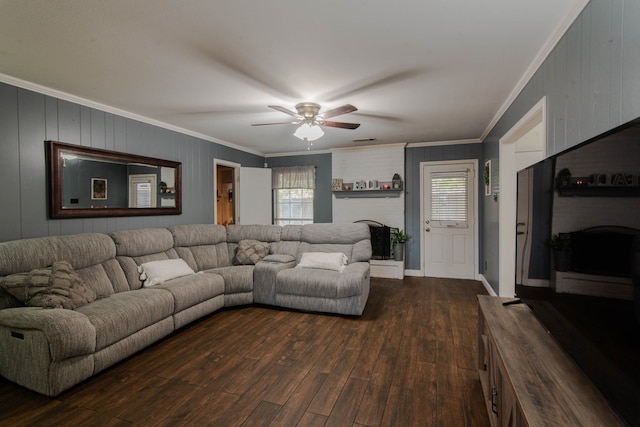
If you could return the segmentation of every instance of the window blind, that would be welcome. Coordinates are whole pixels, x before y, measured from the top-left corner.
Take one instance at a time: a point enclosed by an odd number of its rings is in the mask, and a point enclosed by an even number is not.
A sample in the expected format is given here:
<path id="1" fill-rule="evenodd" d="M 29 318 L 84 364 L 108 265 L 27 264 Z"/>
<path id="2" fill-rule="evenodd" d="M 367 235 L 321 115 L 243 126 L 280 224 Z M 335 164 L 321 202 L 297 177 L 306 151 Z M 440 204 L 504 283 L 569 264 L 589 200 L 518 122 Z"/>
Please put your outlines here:
<path id="1" fill-rule="evenodd" d="M 463 227 L 467 227 L 468 217 L 468 171 L 453 171 L 451 172 L 433 172 L 431 175 L 431 220 L 433 225 Z"/>

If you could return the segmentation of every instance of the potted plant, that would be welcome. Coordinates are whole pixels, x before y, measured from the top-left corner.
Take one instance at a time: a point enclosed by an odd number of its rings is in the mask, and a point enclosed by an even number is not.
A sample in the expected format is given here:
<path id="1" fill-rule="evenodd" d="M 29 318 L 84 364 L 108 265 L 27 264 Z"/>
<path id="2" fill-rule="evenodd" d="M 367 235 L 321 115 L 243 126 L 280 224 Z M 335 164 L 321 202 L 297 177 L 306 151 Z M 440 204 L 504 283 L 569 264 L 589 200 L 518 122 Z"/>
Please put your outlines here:
<path id="1" fill-rule="evenodd" d="M 394 232 L 392 239 L 394 256 L 394 260 L 398 261 L 402 261 L 404 257 L 404 251 L 405 243 L 412 237 L 407 234 L 402 229 L 398 229 L 400 230 Z"/>
<path id="2" fill-rule="evenodd" d="M 562 234 L 554 234 L 548 242 L 548 246 L 552 249 L 553 253 L 554 267 L 556 271 L 567 271 L 569 267 L 569 259 L 570 239 L 570 235 L 560 233 Z"/>

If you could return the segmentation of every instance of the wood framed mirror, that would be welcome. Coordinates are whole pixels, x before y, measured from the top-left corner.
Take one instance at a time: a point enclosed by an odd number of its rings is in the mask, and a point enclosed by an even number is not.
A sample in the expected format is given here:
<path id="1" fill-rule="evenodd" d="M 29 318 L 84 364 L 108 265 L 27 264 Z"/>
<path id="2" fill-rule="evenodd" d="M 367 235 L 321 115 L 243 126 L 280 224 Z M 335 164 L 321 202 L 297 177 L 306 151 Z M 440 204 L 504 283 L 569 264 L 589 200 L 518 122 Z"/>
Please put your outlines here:
<path id="1" fill-rule="evenodd" d="M 126 216 L 178 215 L 182 212 L 181 171 L 181 162 L 172 161 L 52 141 L 45 141 L 48 158 L 49 175 L 50 219 Z"/>

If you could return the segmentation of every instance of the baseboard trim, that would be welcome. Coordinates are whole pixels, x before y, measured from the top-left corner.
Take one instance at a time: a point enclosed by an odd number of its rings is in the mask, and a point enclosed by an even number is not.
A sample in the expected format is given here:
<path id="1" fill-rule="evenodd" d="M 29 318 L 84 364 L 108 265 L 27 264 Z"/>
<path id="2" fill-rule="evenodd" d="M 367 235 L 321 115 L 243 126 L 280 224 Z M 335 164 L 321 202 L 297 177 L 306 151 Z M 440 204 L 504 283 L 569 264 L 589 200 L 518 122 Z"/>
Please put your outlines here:
<path id="1" fill-rule="evenodd" d="M 484 286 L 489 294 L 490 295 L 495 297 L 497 295 L 495 291 L 491 286 L 490 284 L 484 276 L 485 275 L 480 274 L 479 277 L 479 278 L 481 282 Z"/>
<path id="2" fill-rule="evenodd" d="M 417 270 L 405 269 L 405 276 L 420 277 L 424 277 L 424 275 L 422 271 L 421 270 Z"/>
<path id="3" fill-rule="evenodd" d="M 545 279 L 528 279 L 526 285 L 526 286 L 537 287 L 544 287 L 549 288 L 550 286 L 550 281 Z"/>

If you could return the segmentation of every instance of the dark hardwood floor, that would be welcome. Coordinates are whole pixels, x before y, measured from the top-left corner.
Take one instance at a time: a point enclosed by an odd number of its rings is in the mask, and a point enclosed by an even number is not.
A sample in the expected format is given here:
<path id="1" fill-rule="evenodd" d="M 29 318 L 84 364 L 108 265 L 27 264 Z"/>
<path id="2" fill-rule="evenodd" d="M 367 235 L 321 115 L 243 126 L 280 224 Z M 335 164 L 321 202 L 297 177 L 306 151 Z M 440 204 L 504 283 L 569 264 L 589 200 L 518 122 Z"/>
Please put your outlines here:
<path id="1" fill-rule="evenodd" d="M 185 328 L 54 398 L 44 397 L 0 378 L 0 425 L 74 426 L 181 425 L 258 426 L 489 426 L 477 372 L 477 294 L 487 294 L 480 282 L 424 278 L 406 278 L 402 280 L 372 279 L 370 297 L 363 317 L 348 317 L 290 311 L 277 308 L 254 306 L 222 310 Z"/>

